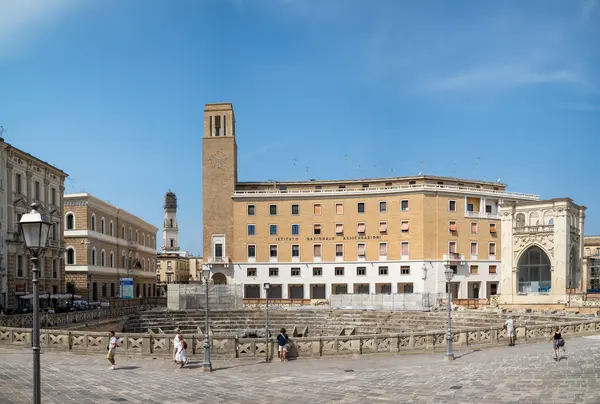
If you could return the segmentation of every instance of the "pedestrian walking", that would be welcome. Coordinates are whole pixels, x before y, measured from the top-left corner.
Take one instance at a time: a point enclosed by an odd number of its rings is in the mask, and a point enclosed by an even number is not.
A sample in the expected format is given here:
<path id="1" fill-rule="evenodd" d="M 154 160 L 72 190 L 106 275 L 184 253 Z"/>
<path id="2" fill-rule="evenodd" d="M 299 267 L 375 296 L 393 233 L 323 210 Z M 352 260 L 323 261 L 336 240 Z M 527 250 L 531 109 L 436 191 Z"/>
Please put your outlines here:
<path id="1" fill-rule="evenodd" d="M 564 345 L 565 347 L 565 342 L 562 336 L 561 329 L 557 326 L 555 329 L 555 331 L 549 341 L 553 341 L 553 347 L 555 355 L 555 361 L 560 361 L 561 357 L 560 352 L 560 348 L 563 348 L 563 354 L 565 350 Z"/>
<path id="2" fill-rule="evenodd" d="M 187 344 L 183 337 L 179 334 L 179 341 L 177 354 L 176 359 L 181 369 L 187 362 L 187 355 L 186 357 Z"/>
<path id="3" fill-rule="evenodd" d="M 288 336 L 287 336 L 285 328 L 280 329 L 280 333 L 277 337 L 278 347 L 278 351 L 279 357 L 282 362 L 287 360 L 286 356 L 289 348 L 289 343 Z"/>
<path id="4" fill-rule="evenodd" d="M 180 337 L 181 337 L 180 333 L 180 329 L 177 327 L 175 330 L 175 336 L 173 340 L 173 362 L 177 364 L 178 363 L 177 358 L 177 356 L 179 348 Z"/>
<path id="5" fill-rule="evenodd" d="M 511 316 L 508 316 L 507 321 L 506 319 L 504 327 L 505 326 L 509 340 L 509 346 L 514 346 L 515 344 L 515 337 L 514 322 Z"/>
<path id="6" fill-rule="evenodd" d="M 115 365 L 115 352 L 117 347 L 120 347 L 114 331 L 109 331 L 109 342 L 107 346 L 108 354 L 107 353 L 107 358 L 111 365 L 109 368 L 111 370 L 116 370 Z"/>

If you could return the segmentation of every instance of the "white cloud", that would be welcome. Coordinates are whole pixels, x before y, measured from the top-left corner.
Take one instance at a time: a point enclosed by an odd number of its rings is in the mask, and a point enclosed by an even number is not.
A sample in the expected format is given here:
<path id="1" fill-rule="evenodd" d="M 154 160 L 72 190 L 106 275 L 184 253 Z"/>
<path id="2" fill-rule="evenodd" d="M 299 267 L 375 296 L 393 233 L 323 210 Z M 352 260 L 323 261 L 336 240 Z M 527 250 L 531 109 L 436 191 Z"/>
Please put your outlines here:
<path id="1" fill-rule="evenodd" d="M 0 0 L 0 56 L 22 52 L 27 45 L 52 25 L 57 23 L 62 18 L 84 3 L 83 1 L 71 0 Z"/>
<path id="2" fill-rule="evenodd" d="M 488 90 L 497 90 L 510 89 L 524 86 L 550 84 L 584 84 L 584 80 L 575 72 L 567 69 L 557 70 L 529 66 L 509 65 L 498 65 L 481 67 L 447 76 L 433 79 L 425 84 L 425 88 L 430 91 L 449 92 Z"/>

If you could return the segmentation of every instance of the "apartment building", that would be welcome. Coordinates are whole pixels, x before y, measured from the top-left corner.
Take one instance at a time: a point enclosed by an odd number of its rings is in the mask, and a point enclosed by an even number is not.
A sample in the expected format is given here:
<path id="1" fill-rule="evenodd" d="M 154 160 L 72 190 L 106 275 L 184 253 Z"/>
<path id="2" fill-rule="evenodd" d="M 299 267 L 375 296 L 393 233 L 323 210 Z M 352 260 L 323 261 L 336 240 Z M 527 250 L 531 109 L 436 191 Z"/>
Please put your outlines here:
<path id="1" fill-rule="evenodd" d="M 39 285 L 40 295 L 57 294 L 64 293 L 65 285 L 64 262 L 63 255 L 64 247 L 62 225 L 63 227 L 62 203 L 64 191 L 64 182 L 68 175 L 60 169 L 9 144 L 0 139 L 0 308 L 19 308 L 31 303 L 31 295 L 33 291 L 31 258 L 24 242 L 18 223 L 23 215 L 31 210 L 30 205 L 35 202 L 40 203 L 40 210 L 48 216 L 52 222 L 46 250 L 40 260 Z"/>
<path id="2" fill-rule="evenodd" d="M 120 278 L 134 278 L 134 297 L 156 296 L 156 227 L 131 213 L 87 193 L 65 194 L 64 201 L 66 278 L 68 293 L 75 293 L 90 301 L 103 301 L 120 296 Z"/>
<path id="3" fill-rule="evenodd" d="M 482 298 L 499 293 L 500 284 L 501 234 L 499 209 L 505 202 L 534 201 L 539 199 L 536 195 L 508 192 L 505 184 L 445 177 L 424 176 L 345 180 L 275 181 L 237 182 L 237 152 L 234 111 L 231 103 L 206 104 L 204 119 L 203 156 L 203 228 L 204 264 L 210 266 L 213 282 L 243 284 L 245 297 L 264 297 L 263 283 L 270 282 L 269 297 L 322 299 L 334 294 L 353 294 L 445 292 L 446 284 L 443 272 L 447 266 L 456 271 L 451 293 L 458 298 Z"/>

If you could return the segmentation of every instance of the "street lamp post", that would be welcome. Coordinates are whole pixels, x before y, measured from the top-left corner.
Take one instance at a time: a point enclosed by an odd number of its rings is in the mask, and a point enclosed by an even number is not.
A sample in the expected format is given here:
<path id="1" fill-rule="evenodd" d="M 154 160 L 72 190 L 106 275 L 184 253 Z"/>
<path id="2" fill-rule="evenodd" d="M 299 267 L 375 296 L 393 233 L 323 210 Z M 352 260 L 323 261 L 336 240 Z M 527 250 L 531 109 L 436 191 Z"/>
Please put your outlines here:
<path id="1" fill-rule="evenodd" d="M 446 344 L 446 348 L 445 359 L 448 361 L 454 361 L 454 355 L 452 349 L 452 345 L 453 339 L 451 327 L 451 283 L 450 283 L 454 275 L 454 271 L 449 267 L 451 266 L 446 266 L 444 273 L 445 277 L 447 281 L 448 294 L 447 313 L 447 321 Z"/>
<path id="2" fill-rule="evenodd" d="M 25 242 L 25 246 L 29 249 L 33 266 L 32 270 L 33 280 L 33 334 L 32 339 L 33 361 L 33 404 L 41 404 L 41 379 L 40 356 L 40 329 L 39 306 L 39 290 L 38 267 L 39 257 L 43 252 L 45 248 L 51 223 L 47 216 L 39 212 L 40 203 L 32 203 L 31 210 L 28 214 L 23 215 L 19 223 Z"/>
<path id="3" fill-rule="evenodd" d="M 209 330 L 208 315 L 209 293 L 209 289 L 208 284 L 210 277 L 210 268 L 204 265 L 203 272 L 205 284 L 205 325 L 204 348 L 204 358 L 203 371 L 208 372 L 212 372 L 212 367 L 210 351 Z"/>
<path id="4" fill-rule="evenodd" d="M 264 287 L 266 299 L 266 335 L 265 339 L 266 343 L 266 362 L 269 362 L 269 330 L 268 303 L 268 296 L 270 287 L 270 283 L 266 282 L 265 284 L 264 282 Z"/>

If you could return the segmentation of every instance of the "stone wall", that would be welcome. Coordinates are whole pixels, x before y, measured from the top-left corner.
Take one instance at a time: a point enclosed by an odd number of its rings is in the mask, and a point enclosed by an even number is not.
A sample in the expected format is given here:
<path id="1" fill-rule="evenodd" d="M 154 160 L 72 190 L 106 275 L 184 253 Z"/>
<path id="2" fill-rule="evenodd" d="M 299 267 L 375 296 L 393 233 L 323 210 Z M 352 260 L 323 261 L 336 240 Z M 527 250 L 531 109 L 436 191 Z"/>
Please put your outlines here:
<path id="1" fill-rule="evenodd" d="M 384 353 L 407 353 L 441 351 L 445 345 L 445 332 L 424 332 L 366 335 L 352 335 L 324 337 L 299 337 L 290 339 L 291 348 L 290 357 L 322 357 L 338 355 L 354 355 Z M 105 354 L 108 341 L 107 333 L 45 329 L 41 331 L 40 342 L 42 349 L 52 349 L 91 354 Z M 171 356 L 173 351 L 173 336 L 165 334 L 117 334 L 121 346 L 117 351 L 117 355 Z M 245 358 L 252 359 L 261 358 L 266 355 L 266 343 L 264 339 L 252 338 L 220 337 L 214 334 L 211 339 L 211 354 L 216 357 L 225 358 Z M 507 343 L 507 332 L 502 327 L 467 329 L 453 331 L 454 347 L 489 346 Z M 0 345 L 30 348 L 32 343 L 32 333 L 31 329 L 0 327 Z M 517 326 L 517 343 L 545 341 L 552 335 L 555 325 Z M 600 320 L 589 320 L 585 321 L 560 324 L 563 336 L 567 339 L 588 334 L 596 334 L 600 332 Z M 188 355 L 203 355 L 203 335 L 183 335 L 188 343 Z M 274 337 L 269 342 L 270 357 L 273 358 L 277 343 Z"/>

